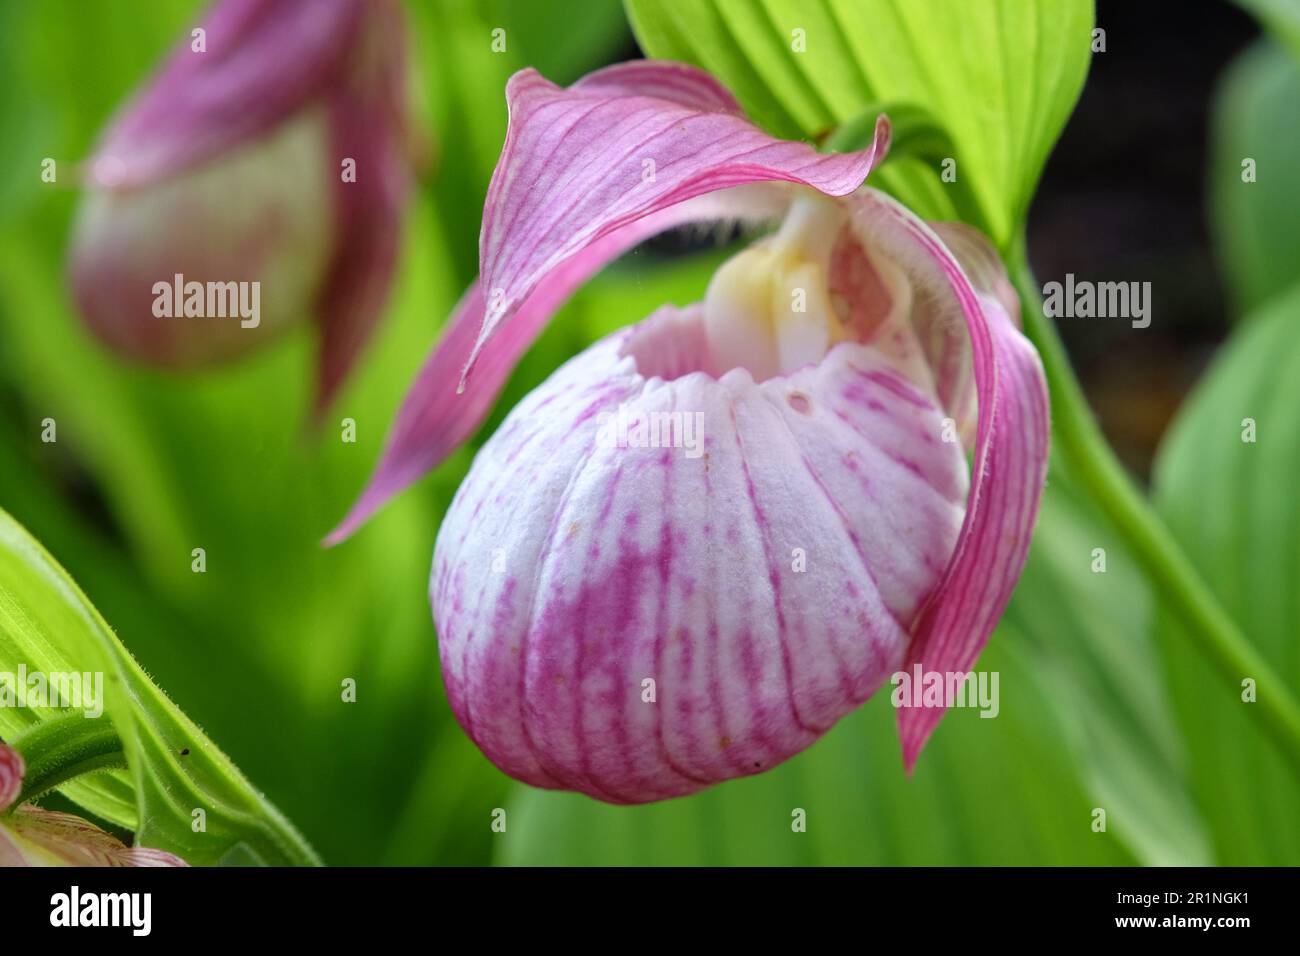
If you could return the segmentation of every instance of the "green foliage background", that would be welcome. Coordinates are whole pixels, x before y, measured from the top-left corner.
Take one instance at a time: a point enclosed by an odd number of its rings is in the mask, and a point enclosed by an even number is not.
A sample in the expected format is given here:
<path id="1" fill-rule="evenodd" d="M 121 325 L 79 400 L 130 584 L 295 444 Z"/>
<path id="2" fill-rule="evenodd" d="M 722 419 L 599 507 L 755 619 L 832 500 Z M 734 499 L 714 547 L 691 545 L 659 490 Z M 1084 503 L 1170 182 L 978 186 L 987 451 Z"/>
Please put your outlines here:
<path id="1" fill-rule="evenodd" d="M 400 274 L 383 327 L 319 435 L 305 432 L 314 347 L 308 328 L 239 365 L 186 377 L 133 368 L 105 352 L 79 324 L 63 281 L 64 256 L 75 199 L 71 171 L 109 115 L 193 21 L 197 2 L 134 0 L 129 8 L 84 0 L 2 1 L 0 5 L 0 137 L 6 145 L 0 180 L 0 503 L 59 560 L 155 681 L 311 841 L 327 864 L 622 863 L 1125 864 L 1299 862 L 1297 785 L 1245 714 L 1237 692 L 1194 660 L 1110 529 L 1055 461 L 1028 569 L 980 667 L 1001 672 L 1002 715 L 988 722 L 970 710 L 950 713 L 911 778 L 903 775 L 889 702 L 879 695 L 806 753 L 774 771 L 667 804 L 627 809 L 517 786 L 493 768 L 455 724 L 443 694 L 425 588 L 438 521 L 472 458 L 471 446 L 395 501 L 346 545 L 327 551 L 317 546 L 366 479 L 400 398 L 476 266 L 480 204 L 505 131 L 504 80 L 527 64 L 560 83 L 635 52 L 627 18 L 617 0 L 422 0 L 409 3 L 422 107 L 439 155 L 410 215 Z M 1203 569 L 1279 671 L 1300 686 L 1295 596 L 1300 586 L 1300 512 L 1272 476 L 1295 474 L 1298 297 L 1277 297 L 1285 265 L 1234 276 L 1243 304 L 1272 303 L 1188 407 L 1161 462 L 1157 500 Z M 664 302 L 698 298 L 722 252 L 669 261 L 639 251 L 611 268 L 570 303 L 523 362 L 486 429 L 571 353 Z M 745 102 L 785 135 L 807 135 L 874 103 L 927 96 L 887 70 L 844 93 L 833 77 L 756 77 L 748 87 L 714 63 Z M 968 139 L 974 163 L 986 164 L 985 225 L 1009 243 L 1070 101 L 987 152 Z M 1239 208 L 1228 163 L 1211 184 L 1220 215 L 1237 230 L 1285 228 L 1268 207 Z M 928 171 L 899 163 L 884 180 L 924 210 L 927 194 L 940 202 Z M 1048 66 L 1067 99 L 1083 80 L 1046 47 L 1014 61 L 1008 70 Z M 1262 118 L 1278 104 L 1277 66 L 1257 95 L 1244 68 L 1224 96 L 1252 97 Z M 1270 431 L 1271 452 L 1239 442 L 1234 422 L 1253 412 Z M 642 41 L 655 32 L 655 3 L 630 3 Z M 695 27 L 683 32 L 708 57 L 733 48 Z M 346 416 L 357 421 L 357 444 L 341 443 L 336 425 Z M 40 161 L 59 161 L 60 185 L 40 182 Z M 731 24 L 738 49 L 771 42 Z M 1070 17 L 1086 34 L 1090 5 L 1070 2 Z M 492 54 L 487 38 L 505 26 L 508 52 Z M 807 810 L 808 833 L 791 833 L 791 810 Z M 495 807 L 508 808 L 507 833 L 489 829 Z M 1093 548 L 1107 550 L 1108 573 L 1092 574 Z M 776 0 L 761 5 L 781 28 L 788 10 Z M 357 680 L 357 703 L 340 701 L 342 679 Z M 58 443 L 39 440 L 44 418 L 57 421 Z M 194 547 L 206 549 L 207 573 L 190 572 Z M 961 95 L 958 75 L 928 107 Z M 1093 832 L 1094 808 L 1106 809 L 1107 831 Z M 997 0 L 1012 15 L 1032 3 Z M 1251 137 L 1243 120 L 1222 135 Z M 936 48 L 933 63 L 961 63 Z M 1288 381 L 1289 400 L 1267 390 Z M 962 119 L 982 131 L 986 115 Z"/>

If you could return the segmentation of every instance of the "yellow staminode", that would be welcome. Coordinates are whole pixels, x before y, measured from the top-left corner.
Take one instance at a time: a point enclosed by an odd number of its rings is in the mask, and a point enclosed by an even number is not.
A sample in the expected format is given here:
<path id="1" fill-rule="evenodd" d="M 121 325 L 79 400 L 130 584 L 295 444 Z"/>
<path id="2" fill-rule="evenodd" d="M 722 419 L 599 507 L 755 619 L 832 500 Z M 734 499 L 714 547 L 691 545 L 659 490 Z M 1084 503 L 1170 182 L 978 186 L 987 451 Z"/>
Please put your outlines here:
<path id="1" fill-rule="evenodd" d="M 835 240 L 848 217 L 841 204 L 811 191 L 794 199 L 778 232 L 730 258 L 713 276 L 705 297 L 706 330 L 712 358 L 720 369 L 743 367 L 760 381 L 819 360 L 833 343 L 844 337 L 844 330 L 831 303 L 827 276 Z"/>

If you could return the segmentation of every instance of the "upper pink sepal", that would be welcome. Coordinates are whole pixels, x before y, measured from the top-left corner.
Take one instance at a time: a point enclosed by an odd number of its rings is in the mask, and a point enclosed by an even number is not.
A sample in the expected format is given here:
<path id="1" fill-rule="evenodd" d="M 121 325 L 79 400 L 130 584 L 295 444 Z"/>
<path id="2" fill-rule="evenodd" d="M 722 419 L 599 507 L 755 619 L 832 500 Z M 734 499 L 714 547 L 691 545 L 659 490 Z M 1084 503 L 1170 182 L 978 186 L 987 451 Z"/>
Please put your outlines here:
<path id="1" fill-rule="evenodd" d="M 729 92 L 708 74 L 692 66 L 666 61 L 643 61 L 607 67 L 561 89 L 530 68 L 513 75 L 506 88 L 510 119 L 505 145 L 488 191 L 480 240 L 480 281 L 487 294 L 488 313 L 469 360 L 471 368 L 485 344 L 545 276 L 598 239 L 649 214 L 716 190 L 758 181 L 782 181 L 810 187 L 831 196 L 843 196 L 858 188 L 887 152 L 891 132 L 886 117 L 880 116 L 872 145 L 857 153 L 819 153 L 809 144 L 774 139 L 748 121 Z"/>

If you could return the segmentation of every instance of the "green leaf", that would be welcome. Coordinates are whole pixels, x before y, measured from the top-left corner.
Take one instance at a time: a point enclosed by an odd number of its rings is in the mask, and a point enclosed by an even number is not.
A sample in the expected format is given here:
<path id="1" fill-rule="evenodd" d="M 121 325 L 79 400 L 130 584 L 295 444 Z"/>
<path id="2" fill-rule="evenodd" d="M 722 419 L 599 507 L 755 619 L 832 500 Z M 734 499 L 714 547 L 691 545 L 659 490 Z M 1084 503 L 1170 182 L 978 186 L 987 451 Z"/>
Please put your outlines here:
<path id="1" fill-rule="evenodd" d="M 984 213 L 979 222 L 1002 248 L 1008 246 L 1024 217 L 1044 163 L 1080 92 L 1090 58 L 1092 6 L 1088 0 L 932 0 L 923 4 L 901 0 L 703 0 L 687 4 L 669 0 L 626 0 L 636 37 L 649 55 L 697 64 L 718 76 L 736 95 L 753 118 L 774 133 L 790 138 L 818 136 L 878 103 L 907 103 L 923 109 L 946 127 L 956 148 L 956 176 L 968 181 Z M 915 167 L 906 175 L 904 202 L 945 186 L 931 163 L 924 178 Z M 899 185 L 882 170 L 881 182 L 888 188 Z"/>
<path id="2" fill-rule="evenodd" d="M 0 212 L 0 502 L 56 555 L 147 669 L 333 864 L 373 863 L 397 838 L 393 831 L 433 747 L 477 753 L 465 736 L 442 733 L 454 724 L 437 679 L 437 647 L 427 601 L 428 566 L 439 519 L 473 453 L 469 448 L 392 504 L 345 546 L 325 551 L 319 542 L 365 483 L 397 407 L 445 317 L 476 271 L 480 202 L 501 147 L 505 121 L 504 82 L 520 61 L 492 52 L 488 3 L 408 3 L 416 69 L 412 76 L 441 157 L 409 211 L 401 265 L 383 321 L 328 420 L 315 435 L 306 430 L 315 356 L 313 332 L 306 321 L 270 348 L 223 367 L 183 375 L 147 369 L 111 354 L 79 322 L 66 289 L 63 257 L 76 190 L 39 182 L 39 165 L 29 166 L 17 204 Z M 24 139 L 36 154 L 72 160 L 83 155 L 122 97 L 148 78 L 159 57 L 182 36 L 201 1 L 140 0 L 148 16 L 135 25 L 103 5 L 55 0 L 14 9 L 0 28 L 0 61 L 16 67 L 11 96 L 50 123 L 50 134 Z M 464 836 L 448 859 L 434 841 L 413 847 L 421 862 L 481 862 L 488 853 L 489 831 L 467 830 L 452 816 L 433 814 L 429 824 Z M 439 777 L 420 793 L 427 808 L 465 784 Z M 191 573 L 192 548 L 206 548 L 207 573 Z M 340 421 L 356 422 L 356 443 L 340 442 Z M 134 797 L 125 783 L 120 817 L 134 818 Z M 57 443 L 40 439 L 45 418 L 57 421 Z M 355 704 L 340 699 L 345 678 L 359 687 Z M 81 32 L 53 29 L 59 17 L 82 25 Z M 571 353 L 551 354 L 547 373 Z"/>
<path id="3" fill-rule="evenodd" d="M 1300 59 L 1300 3 L 1295 0 L 1236 0 L 1237 4 L 1252 13 L 1272 35 L 1287 45 L 1297 59 Z"/>
<path id="4" fill-rule="evenodd" d="M 48 542 L 117 628 L 133 653 L 298 825 L 330 863 L 371 863 L 385 845 L 424 755 L 450 717 L 437 680 L 436 646 L 425 593 L 439 506 L 450 499 L 470 454 L 457 455 L 437 477 L 396 501 L 344 547 L 322 550 L 319 538 L 338 520 L 372 468 L 393 412 L 461 286 L 445 275 L 445 256 L 422 204 L 413 210 L 405 264 L 393 295 L 392 311 L 321 435 L 304 435 L 313 353 L 307 328 L 266 352 L 233 366 L 185 377 L 134 368 L 97 345 L 69 309 L 59 283 L 58 241 L 0 234 L 0 373 L 24 398 L 0 433 L 0 500 Z M 357 443 L 340 442 L 339 422 L 346 416 L 357 422 Z M 207 573 L 191 573 L 191 549 L 206 549 Z M 44 418 L 57 422 L 58 442 L 40 441 Z M 344 678 L 359 686 L 356 704 L 340 700 Z M 40 325 L 22 320 L 31 313 L 46 317 Z"/>
<path id="5" fill-rule="evenodd" d="M 1296 493 L 1300 464 L 1300 336 L 1300 291 L 1298 287 L 1251 319 L 1232 340 L 1185 405 L 1160 452 L 1155 472 L 1155 497 L 1159 509 L 1190 558 L 1255 647 L 1294 693 L 1300 688 L 1300 498 Z M 1190 753 L 1194 794 L 1211 828 L 1219 864 L 1293 864 L 1300 855 L 1300 830 L 1295 825 L 1300 806 L 1300 782 L 1252 720 L 1243 686 L 1229 685 L 1189 647 L 1175 620 L 1162 618 L 1160 629 L 1172 693 Z M 1261 683 L 1253 690 L 1261 699 L 1274 689 Z"/>
<path id="6" fill-rule="evenodd" d="M 1048 491 L 1031 557 L 1010 609 L 978 667 L 1000 673 L 1000 712 L 989 721 L 970 710 L 955 710 L 946 717 L 910 779 L 903 774 L 888 687 L 834 728 L 813 748 L 770 772 L 721 785 L 699 795 L 643 807 L 611 807 L 581 796 L 518 787 L 508 807 L 506 833 L 498 836 L 497 860 L 512 864 L 863 864 L 884 865 L 1099 864 L 1200 865 L 1209 861 L 1208 839 L 1186 794 L 1182 753 L 1168 702 L 1153 683 L 1159 667 L 1154 645 L 1145 635 L 1151 612 L 1149 595 L 1122 547 L 1090 508 L 1054 479 Z M 807 833 L 793 833 L 791 812 L 798 807 L 807 812 Z M 1091 571 L 1095 546 L 1107 549 L 1107 573 Z M 1093 832 L 1094 810 L 1106 810 L 1106 832 Z"/>
<path id="7" fill-rule="evenodd" d="M 317 863 L 314 853 L 282 815 L 251 787 L 225 755 L 150 680 L 64 570 L 7 512 L 0 511 L 0 666 L 7 672 L 80 674 L 103 691 L 98 703 L 116 730 L 128 769 L 104 775 L 79 777 L 62 789 L 70 798 L 109 821 L 134 829 L 138 844 L 174 852 L 192 864 L 215 863 L 241 843 L 266 862 L 283 865 Z M 42 771 L 47 754 L 75 742 L 65 735 L 57 742 L 34 727 L 39 722 L 58 721 L 59 730 L 75 731 L 78 719 L 100 744 L 105 734 L 92 715 L 97 706 L 83 707 L 84 715 L 69 715 L 63 707 L 0 707 L 0 728 L 7 740 L 28 741 L 34 769 Z M 194 832 L 195 810 L 204 811 L 205 832 Z M 126 786 L 134 795 L 134 813 L 126 813 Z"/>
<path id="8" fill-rule="evenodd" d="M 1071 484 L 1065 467 L 1053 460 L 1029 559 L 1002 625 L 1032 649 L 1036 673 L 1049 697 L 1057 703 L 1068 740 L 1098 806 L 1107 811 L 1107 823 L 1145 865 L 1206 865 L 1212 860 L 1208 837 L 1188 794 L 1186 756 L 1169 697 L 1158 681 L 1161 664 L 1151 625 L 1156 610 L 1148 586 L 1122 541 L 1084 494 Z"/>
<path id="9" fill-rule="evenodd" d="M 1210 166 L 1210 198 L 1215 227 L 1212 233 L 1240 316 L 1250 312 L 1291 286 L 1298 276 L 1294 250 L 1300 245 L 1300 186 L 1294 172 L 1300 168 L 1300 125 L 1296 121 L 1296 104 L 1300 99 L 1300 61 L 1270 41 L 1257 42 L 1230 65 L 1220 83 L 1213 112 L 1213 159 Z"/>

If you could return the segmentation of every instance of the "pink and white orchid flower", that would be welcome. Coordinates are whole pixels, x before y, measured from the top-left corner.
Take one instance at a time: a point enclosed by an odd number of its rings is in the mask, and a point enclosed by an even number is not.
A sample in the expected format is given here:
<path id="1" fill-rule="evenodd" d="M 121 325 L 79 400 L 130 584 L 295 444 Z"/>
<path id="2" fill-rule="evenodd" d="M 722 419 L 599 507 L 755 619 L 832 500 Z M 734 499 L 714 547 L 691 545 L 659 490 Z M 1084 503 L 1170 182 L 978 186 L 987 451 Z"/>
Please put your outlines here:
<path id="1" fill-rule="evenodd" d="M 380 316 L 397 260 L 403 210 L 410 191 L 413 139 L 407 108 L 403 18 L 396 0 L 222 0 L 202 21 L 202 40 L 187 38 L 155 78 L 125 107 L 106 131 L 85 168 L 86 195 L 79 211 L 70 253 L 72 289 L 84 319 L 103 341 L 127 356 L 166 368 L 192 369 L 243 354 L 302 319 L 313 316 L 320 332 L 317 410 L 321 410 L 344 379 Z M 232 297 L 257 283 L 257 312 L 233 313 Z M 185 298 L 160 311 L 158 295 L 174 285 Z M 202 308 L 191 314 L 190 293 L 214 287 L 222 294 L 214 310 L 211 293 L 192 300 Z"/>
<path id="2" fill-rule="evenodd" d="M 43 809 L 26 803 L 13 807 L 20 792 L 26 768 L 21 753 L 0 741 L 0 867 L 90 866 L 95 867 L 185 867 L 188 863 L 173 854 L 143 847 L 128 847 L 115 837 L 83 819 L 71 814 Z"/>
<path id="3" fill-rule="evenodd" d="M 806 144 L 776 140 L 749 123 L 729 91 L 698 69 L 669 62 L 636 62 L 600 70 L 562 90 L 529 69 L 508 82 L 509 132 L 486 200 L 480 244 L 481 271 L 404 403 L 374 478 L 330 542 L 348 535 L 391 495 L 436 465 L 476 430 L 515 364 L 559 305 L 589 276 L 648 236 L 683 223 L 718 217 L 780 221 L 776 232 L 718 270 L 702 303 L 665 307 L 571 359 L 517 406 L 480 452 L 446 515 L 437 539 L 430 592 L 448 698 L 461 725 L 500 769 L 523 781 L 627 804 L 671 797 L 773 767 L 807 747 L 901 670 L 968 672 L 997 623 L 1023 566 L 1045 475 L 1049 436 L 1046 385 L 1037 355 L 1018 329 L 1018 305 L 991 245 L 965 225 L 928 225 L 884 194 L 859 187 L 886 153 L 891 130 L 882 116 L 869 149 L 822 155 Z M 650 421 L 697 414 L 703 427 L 702 453 L 597 440 L 599 424 L 621 414 Z M 899 710 L 903 757 L 909 769 L 944 711 L 934 706 Z"/>

